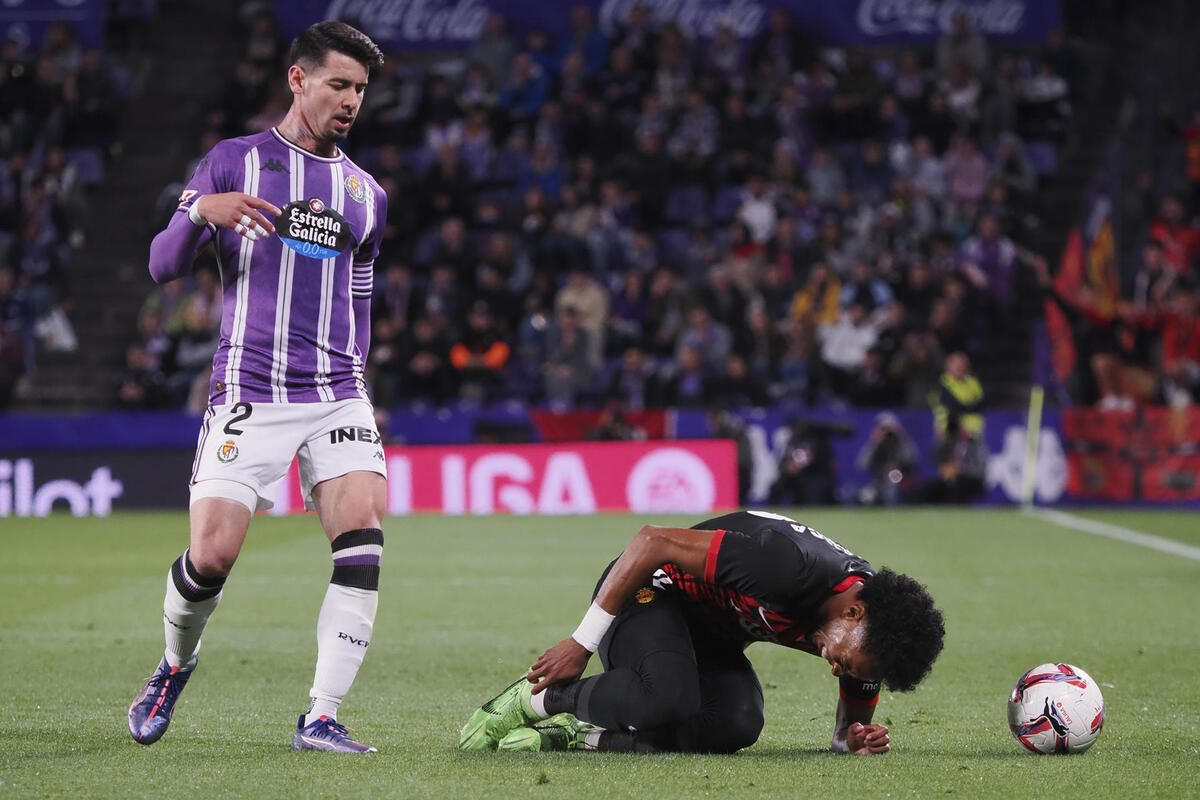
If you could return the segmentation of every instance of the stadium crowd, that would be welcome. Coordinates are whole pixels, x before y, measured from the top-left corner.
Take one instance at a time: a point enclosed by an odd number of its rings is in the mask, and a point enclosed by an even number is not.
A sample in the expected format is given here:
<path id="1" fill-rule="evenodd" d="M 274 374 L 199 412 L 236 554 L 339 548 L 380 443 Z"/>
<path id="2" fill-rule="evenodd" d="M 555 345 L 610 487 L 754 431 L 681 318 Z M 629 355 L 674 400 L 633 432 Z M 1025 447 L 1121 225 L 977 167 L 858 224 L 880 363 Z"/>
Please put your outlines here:
<path id="1" fill-rule="evenodd" d="M 370 380 L 379 408 L 518 400 L 551 406 L 756 406 L 782 400 L 838 401 L 861 406 L 928 407 L 940 392 L 952 353 L 975 356 L 1009 323 L 1015 270 L 1045 263 L 1020 246 L 1039 223 L 1038 186 L 1070 131 L 1072 105 L 1085 79 L 1082 60 L 1059 33 L 1034 52 L 993 48 L 960 17 L 933 49 L 892 52 L 822 49 L 777 8 L 756 40 L 742 42 L 724 27 L 710 39 L 690 40 L 673 24 L 657 25 L 637 3 L 613 36 L 601 34 L 588 7 L 573 10 L 570 34 L 555 40 L 539 29 L 517 37 L 499 14 L 461 57 L 425 63 L 394 56 L 371 82 L 348 152 L 375 175 L 392 199 L 376 277 Z M 212 265 L 199 268 L 194 284 L 159 286 L 146 301 L 119 396 L 124 406 L 202 406 L 220 319 L 219 285 Z M 197 157 L 222 137 L 264 130 L 278 121 L 287 107 L 286 86 L 270 78 L 287 51 L 269 9 L 248 3 L 244 52 L 198 144 Z"/>
<path id="2" fill-rule="evenodd" d="M 6 407 L 15 393 L 20 392 L 36 369 L 35 354 L 41 351 L 73 352 L 79 345 L 69 315 L 74 301 L 67 278 L 71 259 L 85 244 L 89 188 L 101 179 L 105 164 L 117 146 L 116 123 L 121 101 L 129 96 L 130 75 L 109 61 L 103 51 L 82 47 L 71 24 L 59 21 L 50 25 L 39 44 L 12 33 L 0 45 L 0 408 Z"/>

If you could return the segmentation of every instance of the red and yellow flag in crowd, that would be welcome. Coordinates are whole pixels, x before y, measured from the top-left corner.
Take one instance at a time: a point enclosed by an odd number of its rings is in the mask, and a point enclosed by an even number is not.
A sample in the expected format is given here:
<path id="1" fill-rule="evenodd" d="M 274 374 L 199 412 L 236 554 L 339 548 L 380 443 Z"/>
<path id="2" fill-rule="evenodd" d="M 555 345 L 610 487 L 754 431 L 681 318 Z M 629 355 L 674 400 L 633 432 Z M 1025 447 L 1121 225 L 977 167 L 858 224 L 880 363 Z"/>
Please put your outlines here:
<path id="1" fill-rule="evenodd" d="M 1081 286 L 1086 285 L 1091 288 L 1095 310 L 1107 317 L 1115 316 L 1120 295 L 1114 235 L 1111 221 L 1105 213 L 1086 245 L 1081 227 L 1077 226 L 1070 231 L 1053 285 L 1060 296 L 1069 301 L 1075 301 Z M 1060 381 L 1066 382 L 1075 366 L 1077 354 L 1070 324 L 1061 309 L 1052 300 L 1045 303 L 1045 317 L 1052 362 L 1055 374 Z"/>

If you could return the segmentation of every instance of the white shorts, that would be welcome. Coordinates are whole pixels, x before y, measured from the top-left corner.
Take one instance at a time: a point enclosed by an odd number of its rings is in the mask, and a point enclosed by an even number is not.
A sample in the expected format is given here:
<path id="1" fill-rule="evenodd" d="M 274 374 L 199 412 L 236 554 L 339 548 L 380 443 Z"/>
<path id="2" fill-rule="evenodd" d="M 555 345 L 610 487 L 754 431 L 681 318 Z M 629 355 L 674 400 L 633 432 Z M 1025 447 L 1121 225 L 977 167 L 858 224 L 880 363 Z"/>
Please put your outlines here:
<path id="1" fill-rule="evenodd" d="M 201 427 L 191 480 L 191 503 L 205 497 L 220 497 L 241 503 L 253 512 L 272 508 L 277 489 L 287 475 L 293 459 L 298 457 L 300 482 L 306 508 L 314 509 L 310 493 L 316 484 L 355 471 L 371 471 L 386 477 L 386 462 L 370 403 L 359 398 L 330 402 L 278 404 L 242 402 L 209 407 Z"/>

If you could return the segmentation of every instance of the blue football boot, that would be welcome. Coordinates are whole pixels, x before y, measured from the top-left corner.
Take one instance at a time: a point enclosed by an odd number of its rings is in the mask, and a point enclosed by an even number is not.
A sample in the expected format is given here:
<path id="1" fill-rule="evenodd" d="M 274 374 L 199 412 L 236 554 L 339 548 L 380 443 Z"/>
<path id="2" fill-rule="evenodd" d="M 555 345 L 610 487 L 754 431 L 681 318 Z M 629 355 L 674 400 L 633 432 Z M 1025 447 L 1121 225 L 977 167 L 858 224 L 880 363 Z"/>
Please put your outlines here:
<path id="1" fill-rule="evenodd" d="M 362 744 L 348 735 L 349 729 L 324 714 L 306 726 L 304 722 L 305 715 L 300 715 L 291 746 L 292 750 L 315 750 L 357 753 L 377 753 L 377 748 Z"/>
<path id="2" fill-rule="evenodd" d="M 149 745 L 159 740 L 164 734 L 169 726 L 176 701 L 194 670 L 170 666 L 164 657 L 155 671 L 147 680 L 144 686 L 131 705 L 128 712 L 129 730 L 134 740 L 142 744 Z"/>

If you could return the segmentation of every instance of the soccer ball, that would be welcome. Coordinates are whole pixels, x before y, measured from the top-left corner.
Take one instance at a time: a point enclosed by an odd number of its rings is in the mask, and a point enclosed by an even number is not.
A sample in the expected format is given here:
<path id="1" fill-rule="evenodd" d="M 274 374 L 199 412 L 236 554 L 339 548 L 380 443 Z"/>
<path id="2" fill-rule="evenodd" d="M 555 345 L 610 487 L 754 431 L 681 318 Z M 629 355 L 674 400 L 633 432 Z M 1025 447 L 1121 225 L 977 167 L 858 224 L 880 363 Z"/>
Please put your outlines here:
<path id="1" fill-rule="evenodd" d="M 1008 718 L 1010 729 L 1018 741 L 1031 752 L 1042 754 L 1061 753 L 1083 753 L 1094 743 L 1100 734 L 1105 719 L 1105 704 L 1097 683 L 1083 670 L 1066 663 L 1046 663 L 1029 670 L 1017 682 L 1008 700 Z"/>

